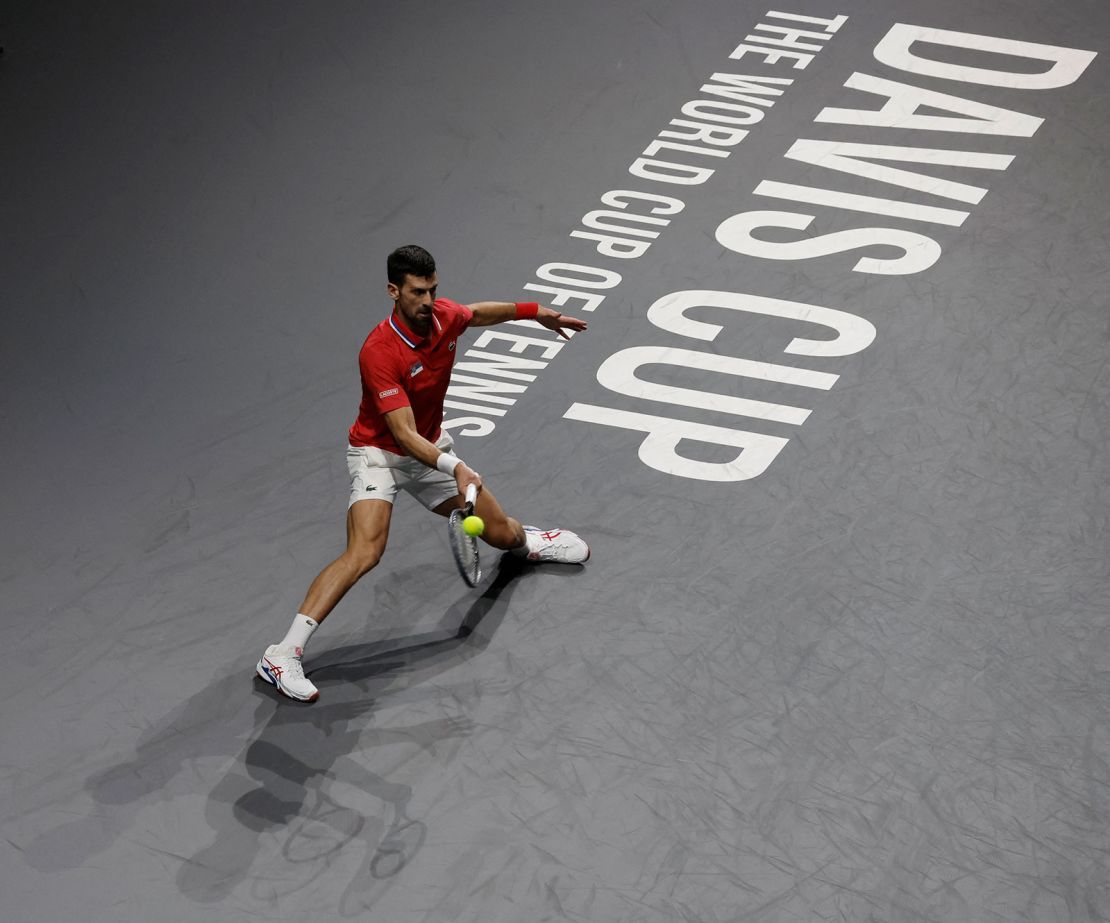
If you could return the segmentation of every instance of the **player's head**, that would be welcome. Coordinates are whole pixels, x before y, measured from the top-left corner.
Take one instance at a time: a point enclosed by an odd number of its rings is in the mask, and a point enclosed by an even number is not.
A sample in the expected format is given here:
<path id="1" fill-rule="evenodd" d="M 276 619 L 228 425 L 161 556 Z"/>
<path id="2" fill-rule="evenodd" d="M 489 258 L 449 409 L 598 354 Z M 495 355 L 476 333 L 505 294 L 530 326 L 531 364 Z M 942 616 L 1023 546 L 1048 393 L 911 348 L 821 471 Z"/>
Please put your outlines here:
<path id="1" fill-rule="evenodd" d="M 387 259 L 388 291 L 405 323 L 414 331 L 425 335 L 431 326 L 434 302 L 438 283 L 434 259 L 427 251 L 417 245 L 407 245 L 394 250 Z"/>
<path id="2" fill-rule="evenodd" d="M 423 278 L 428 278 L 436 274 L 436 267 L 434 259 L 428 251 L 417 245 L 405 245 L 394 250 L 387 258 L 387 281 L 399 288 L 403 285 L 405 274 Z"/>

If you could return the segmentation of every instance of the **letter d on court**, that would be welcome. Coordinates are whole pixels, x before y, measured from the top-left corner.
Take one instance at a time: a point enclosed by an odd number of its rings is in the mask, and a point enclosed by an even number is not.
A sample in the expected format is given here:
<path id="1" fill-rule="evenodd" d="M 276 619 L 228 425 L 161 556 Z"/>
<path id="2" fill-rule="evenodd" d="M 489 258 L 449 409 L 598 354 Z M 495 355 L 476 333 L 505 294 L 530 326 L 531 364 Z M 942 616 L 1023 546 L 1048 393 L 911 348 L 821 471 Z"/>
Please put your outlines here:
<path id="1" fill-rule="evenodd" d="M 979 84 L 1017 89 L 1052 89 L 1066 86 L 1076 81 L 1096 56 L 1095 52 L 896 23 L 874 49 L 874 57 L 882 63 L 911 73 Z M 914 54 L 911 48 L 916 42 L 960 48 L 1049 62 L 1053 65 L 1046 71 L 1035 73 L 1014 72 L 947 63 Z"/>

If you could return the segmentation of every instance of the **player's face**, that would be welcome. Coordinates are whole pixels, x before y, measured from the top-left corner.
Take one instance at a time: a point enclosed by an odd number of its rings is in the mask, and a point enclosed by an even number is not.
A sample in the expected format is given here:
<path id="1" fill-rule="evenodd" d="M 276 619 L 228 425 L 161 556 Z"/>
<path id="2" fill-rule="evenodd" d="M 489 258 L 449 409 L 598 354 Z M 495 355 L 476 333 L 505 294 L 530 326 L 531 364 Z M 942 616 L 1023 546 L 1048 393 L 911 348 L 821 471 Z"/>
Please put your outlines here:
<path id="1" fill-rule="evenodd" d="M 439 280 L 435 274 L 427 277 L 418 277 L 407 273 L 400 288 L 392 283 L 388 285 L 389 294 L 394 300 L 398 310 L 406 324 L 415 332 L 423 334 L 430 329 L 432 321 L 432 311 Z"/>

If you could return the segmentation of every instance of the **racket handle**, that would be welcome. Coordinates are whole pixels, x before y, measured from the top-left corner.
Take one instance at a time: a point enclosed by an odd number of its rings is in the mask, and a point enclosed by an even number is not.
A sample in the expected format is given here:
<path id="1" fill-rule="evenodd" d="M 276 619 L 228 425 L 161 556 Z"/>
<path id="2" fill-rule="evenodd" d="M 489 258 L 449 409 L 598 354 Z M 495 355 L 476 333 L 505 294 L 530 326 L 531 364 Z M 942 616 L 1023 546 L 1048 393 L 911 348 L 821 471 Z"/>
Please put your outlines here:
<path id="1" fill-rule="evenodd" d="M 476 499 L 477 491 L 477 485 L 472 483 L 466 488 L 465 499 L 467 506 L 472 507 Z"/>

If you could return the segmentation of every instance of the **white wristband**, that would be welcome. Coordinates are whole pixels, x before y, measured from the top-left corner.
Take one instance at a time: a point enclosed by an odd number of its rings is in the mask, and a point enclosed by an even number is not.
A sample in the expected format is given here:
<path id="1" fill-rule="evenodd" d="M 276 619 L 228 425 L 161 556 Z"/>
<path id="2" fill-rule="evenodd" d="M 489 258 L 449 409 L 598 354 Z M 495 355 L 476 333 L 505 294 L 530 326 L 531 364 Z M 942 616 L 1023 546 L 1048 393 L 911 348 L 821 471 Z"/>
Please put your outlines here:
<path id="1" fill-rule="evenodd" d="M 454 455 L 443 451 L 438 457 L 436 463 L 437 469 L 447 475 L 453 475 L 456 467 L 461 463 L 460 459 Z"/>

